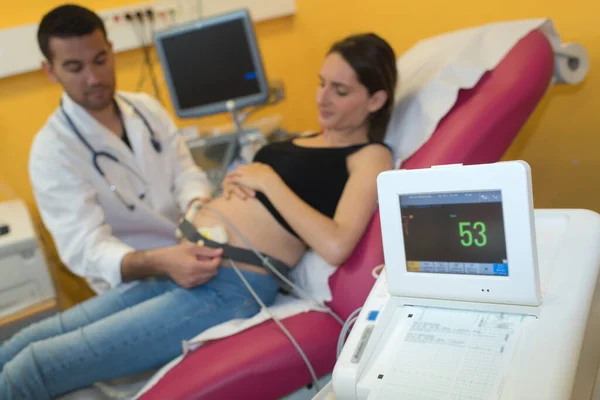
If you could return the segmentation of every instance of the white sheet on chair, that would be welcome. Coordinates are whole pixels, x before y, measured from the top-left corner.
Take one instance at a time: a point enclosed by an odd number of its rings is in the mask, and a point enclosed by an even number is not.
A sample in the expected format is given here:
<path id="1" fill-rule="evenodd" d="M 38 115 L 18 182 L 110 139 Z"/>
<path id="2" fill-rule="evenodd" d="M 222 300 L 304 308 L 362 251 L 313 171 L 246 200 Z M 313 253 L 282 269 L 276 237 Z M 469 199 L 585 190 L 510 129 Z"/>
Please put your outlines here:
<path id="1" fill-rule="evenodd" d="M 395 167 L 399 167 L 401 162 L 414 154 L 432 136 L 440 121 L 454 106 L 460 89 L 470 89 L 476 85 L 484 73 L 495 68 L 518 41 L 534 30 L 539 29 L 546 35 L 555 51 L 560 47 L 560 39 L 550 19 L 532 19 L 526 20 L 494 23 L 457 31 L 420 41 L 411 48 L 398 59 L 399 80 L 396 92 L 396 105 L 387 132 L 386 141 L 394 150 Z"/>
<path id="2" fill-rule="evenodd" d="M 533 30 L 541 29 L 556 50 L 560 45 L 560 40 L 551 21 L 546 18 L 523 21 L 496 23 L 446 34 L 419 42 L 398 59 L 400 81 L 397 92 L 397 104 L 388 130 L 386 142 L 395 150 L 396 165 L 413 154 L 430 138 L 439 122 L 453 106 L 460 89 L 473 87 L 485 72 L 494 68 L 517 42 Z M 326 301 L 332 299 L 327 280 L 335 270 L 313 252 L 308 252 L 294 272 L 296 282 L 318 300 Z M 244 320 L 233 320 L 205 331 L 192 340 L 190 348 L 194 349 L 205 341 L 229 336 L 269 319 L 266 313 L 262 312 L 252 318 Z M 319 308 L 315 303 L 280 295 L 270 311 L 280 319 Z M 170 370 L 185 357 L 180 356 L 160 370 L 133 399 L 137 399 L 151 388 Z"/>

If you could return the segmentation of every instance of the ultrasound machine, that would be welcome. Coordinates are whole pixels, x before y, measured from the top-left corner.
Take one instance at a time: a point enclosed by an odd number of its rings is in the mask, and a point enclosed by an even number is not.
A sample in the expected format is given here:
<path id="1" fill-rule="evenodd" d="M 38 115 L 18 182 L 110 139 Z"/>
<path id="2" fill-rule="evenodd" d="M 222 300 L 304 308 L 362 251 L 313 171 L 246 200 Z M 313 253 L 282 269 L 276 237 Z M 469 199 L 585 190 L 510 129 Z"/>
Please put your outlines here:
<path id="1" fill-rule="evenodd" d="M 235 127 L 233 132 L 212 136 L 205 136 L 188 139 L 188 146 L 196 163 L 206 171 L 212 183 L 217 187 L 228 170 L 238 162 L 249 162 L 258 148 L 267 142 L 260 130 L 243 128 L 246 118 L 262 106 L 274 104 L 283 98 L 283 86 L 269 85 L 267 79 L 249 12 L 245 8 L 236 11 L 194 22 L 155 34 L 155 45 L 176 114 L 181 118 L 197 118 L 226 112 L 231 114 Z"/>

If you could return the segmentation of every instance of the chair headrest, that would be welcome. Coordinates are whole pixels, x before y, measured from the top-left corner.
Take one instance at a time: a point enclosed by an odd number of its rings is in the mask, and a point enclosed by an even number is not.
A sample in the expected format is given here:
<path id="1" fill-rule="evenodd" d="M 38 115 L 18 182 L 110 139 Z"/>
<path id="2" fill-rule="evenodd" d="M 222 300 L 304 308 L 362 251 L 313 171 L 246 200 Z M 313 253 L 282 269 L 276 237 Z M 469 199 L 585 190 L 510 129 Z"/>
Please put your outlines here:
<path id="1" fill-rule="evenodd" d="M 533 30 L 541 29 L 553 44 L 561 42 L 549 19 L 533 19 L 498 23 L 460 30 L 420 41 L 400 57 L 397 62 L 399 77 L 396 93 L 396 104 L 387 130 L 385 142 L 393 149 L 395 166 L 399 165 L 423 146 L 434 133 L 439 123 L 452 109 L 457 99 L 459 90 L 473 88 L 485 73 L 495 68 L 509 51 L 524 37 Z"/>

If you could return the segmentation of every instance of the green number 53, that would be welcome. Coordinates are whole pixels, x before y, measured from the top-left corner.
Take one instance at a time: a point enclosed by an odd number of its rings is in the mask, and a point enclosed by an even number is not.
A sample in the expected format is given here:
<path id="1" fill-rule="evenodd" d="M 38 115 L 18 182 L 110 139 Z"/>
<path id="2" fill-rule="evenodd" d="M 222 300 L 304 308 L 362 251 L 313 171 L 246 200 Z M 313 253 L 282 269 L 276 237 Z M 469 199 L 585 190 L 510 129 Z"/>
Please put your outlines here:
<path id="1" fill-rule="evenodd" d="M 459 233 L 461 240 L 461 245 L 465 247 L 469 247 L 474 244 L 478 247 L 482 247 L 487 244 L 486 225 L 482 222 L 478 221 L 474 223 L 468 222 L 459 222 Z M 473 236 L 477 234 L 477 237 Z"/>

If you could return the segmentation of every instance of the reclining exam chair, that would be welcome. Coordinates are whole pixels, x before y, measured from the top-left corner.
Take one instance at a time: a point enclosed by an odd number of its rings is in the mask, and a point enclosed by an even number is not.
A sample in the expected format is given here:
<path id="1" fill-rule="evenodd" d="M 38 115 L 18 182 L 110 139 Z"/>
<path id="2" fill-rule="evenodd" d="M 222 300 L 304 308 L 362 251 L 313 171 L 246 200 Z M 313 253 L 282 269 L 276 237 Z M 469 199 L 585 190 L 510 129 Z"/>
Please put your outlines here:
<path id="1" fill-rule="evenodd" d="M 432 137 L 412 156 L 403 163 L 402 168 L 419 168 L 442 164 L 460 163 L 467 164 L 498 162 L 531 114 L 549 86 L 554 70 L 554 53 L 545 36 L 538 31 L 533 31 L 518 42 L 493 71 L 487 73 L 473 89 L 462 91 L 451 111 L 443 118 Z M 288 339 L 271 320 L 232 336 L 204 344 L 163 377 L 154 387 L 143 396 L 142 400 L 243 399 L 269 400 L 281 398 L 312 383 L 307 367 Z M 353 254 L 329 280 L 334 299 L 328 304 L 343 320 L 363 304 L 375 281 L 372 275 L 373 268 L 384 262 L 379 217 L 377 212 Z M 308 356 L 318 376 L 328 375 L 333 369 L 336 359 L 336 347 L 341 327 L 329 314 L 313 311 L 283 319 L 284 323 Z"/>

